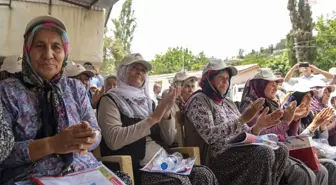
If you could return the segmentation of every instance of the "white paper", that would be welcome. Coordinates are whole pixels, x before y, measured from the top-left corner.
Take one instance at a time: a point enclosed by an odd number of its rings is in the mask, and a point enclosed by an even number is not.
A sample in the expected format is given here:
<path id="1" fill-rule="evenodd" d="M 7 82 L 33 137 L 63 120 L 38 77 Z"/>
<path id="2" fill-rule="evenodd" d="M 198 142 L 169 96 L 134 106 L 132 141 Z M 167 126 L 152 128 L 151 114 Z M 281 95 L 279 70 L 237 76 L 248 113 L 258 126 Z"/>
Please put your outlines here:
<path id="1" fill-rule="evenodd" d="M 82 172 L 75 173 L 60 177 L 46 177 L 36 178 L 32 181 L 39 181 L 39 183 L 41 183 L 45 185 L 125 185 L 116 175 L 104 166 L 97 167 L 99 168 L 84 171 Z"/>

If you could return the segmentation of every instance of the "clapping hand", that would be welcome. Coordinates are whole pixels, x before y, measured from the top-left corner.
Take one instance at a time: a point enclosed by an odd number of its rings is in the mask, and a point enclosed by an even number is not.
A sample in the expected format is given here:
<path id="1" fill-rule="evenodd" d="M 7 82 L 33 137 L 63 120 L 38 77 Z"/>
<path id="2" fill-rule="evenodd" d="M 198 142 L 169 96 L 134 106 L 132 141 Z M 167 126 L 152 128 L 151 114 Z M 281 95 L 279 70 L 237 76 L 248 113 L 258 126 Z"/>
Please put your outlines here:
<path id="1" fill-rule="evenodd" d="M 323 129 L 325 129 L 323 125 L 324 123 L 325 125 L 330 118 L 331 120 L 330 116 L 331 108 L 325 108 L 321 110 L 314 118 L 312 122 L 308 127 L 312 132 L 315 132 L 318 127 L 322 126 Z"/>
<path id="2" fill-rule="evenodd" d="M 259 117 L 256 123 L 253 128 L 254 134 L 258 135 L 262 130 L 269 128 L 276 125 L 280 123 L 280 119 L 282 118 L 284 113 L 283 111 L 279 109 L 269 114 L 268 115 L 269 107 L 265 108 Z"/>
<path id="3" fill-rule="evenodd" d="M 240 118 L 240 122 L 243 124 L 248 123 L 253 120 L 258 113 L 260 113 L 260 112 L 263 108 L 264 102 L 265 104 L 265 100 L 264 98 L 260 98 L 256 100 L 248 105 L 248 106 L 242 114 Z"/>
<path id="4" fill-rule="evenodd" d="M 171 109 L 174 104 L 178 94 L 179 94 L 180 89 L 172 88 L 170 88 L 169 93 L 163 97 L 163 98 L 158 105 L 152 115 L 147 118 L 148 123 L 149 121 L 150 126 L 152 126 L 157 123 L 161 121 L 162 118 L 169 118 Z"/>
<path id="5" fill-rule="evenodd" d="M 289 125 L 292 122 L 295 116 L 296 105 L 297 105 L 296 101 L 291 102 L 286 108 L 285 108 L 283 116 L 283 120 L 287 122 Z"/>
<path id="6" fill-rule="evenodd" d="M 87 152 L 96 141 L 96 138 L 97 134 L 90 125 L 86 122 L 82 122 L 82 123 L 74 125 L 65 129 L 58 134 L 49 138 L 49 146 L 52 151 L 52 153 L 59 154 L 64 154 L 78 152 L 82 154 Z"/>

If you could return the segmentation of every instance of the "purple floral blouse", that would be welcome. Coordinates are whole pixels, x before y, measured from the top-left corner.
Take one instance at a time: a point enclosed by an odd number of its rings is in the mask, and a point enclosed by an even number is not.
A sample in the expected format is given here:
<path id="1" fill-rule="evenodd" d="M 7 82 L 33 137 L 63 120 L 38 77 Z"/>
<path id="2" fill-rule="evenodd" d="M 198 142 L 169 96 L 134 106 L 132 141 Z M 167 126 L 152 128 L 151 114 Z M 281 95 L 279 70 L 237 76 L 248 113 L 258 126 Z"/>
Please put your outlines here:
<path id="1" fill-rule="evenodd" d="M 30 177 L 43 176 L 55 176 L 60 175 L 63 169 L 64 165 L 61 159 L 55 155 L 48 156 L 36 162 L 32 162 L 29 155 L 28 145 L 30 141 L 34 139 L 41 124 L 37 93 L 24 87 L 22 83 L 17 79 L 13 78 L 9 78 L 0 82 L 1 103 L 4 108 L 3 113 L 4 118 L 11 128 L 15 138 L 15 143 L 12 151 L 9 157 L 0 164 L 0 168 L 2 172 L 0 179 L 0 184 L 11 181 L 20 181 Z M 84 87 L 77 79 L 62 78 L 59 84 L 60 88 L 63 92 L 63 98 L 67 111 L 68 121 L 64 120 L 59 123 L 58 132 L 72 125 L 81 123 L 83 121 L 87 121 L 91 126 L 93 128 L 100 131 L 97 121 Z M 74 172 L 89 168 L 98 166 L 100 164 L 90 152 L 84 155 L 74 154 L 73 167 Z M 101 140 L 101 136 L 100 135 L 96 142 L 91 149 L 92 150 L 97 147 Z M 70 125 L 67 124 L 69 121 Z"/>

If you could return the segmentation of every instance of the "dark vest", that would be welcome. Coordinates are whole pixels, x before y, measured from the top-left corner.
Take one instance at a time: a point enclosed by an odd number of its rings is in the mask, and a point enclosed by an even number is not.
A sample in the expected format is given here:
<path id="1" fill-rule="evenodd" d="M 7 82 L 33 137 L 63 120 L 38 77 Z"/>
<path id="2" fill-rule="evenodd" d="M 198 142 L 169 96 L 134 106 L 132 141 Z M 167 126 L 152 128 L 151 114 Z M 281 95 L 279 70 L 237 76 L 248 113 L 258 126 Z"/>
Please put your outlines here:
<path id="1" fill-rule="evenodd" d="M 146 147 L 146 136 L 137 141 L 125 146 L 118 150 L 112 150 L 107 146 L 105 141 L 104 138 L 102 140 L 100 144 L 100 148 L 101 156 L 120 155 L 130 155 L 132 158 L 132 163 L 136 182 L 140 181 L 140 175 L 138 170 L 141 168 L 140 163 L 141 160 L 144 159 L 145 155 Z M 123 114 L 118 106 L 118 105 L 111 95 L 107 94 L 103 95 L 106 96 L 114 102 L 117 106 L 119 110 L 122 124 L 122 127 L 125 127 L 133 125 L 141 121 L 141 119 L 131 118 L 128 117 Z M 151 139 L 164 148 L 168 148 L 164 143 L 161 137 L 161 130 L 158 124 L 156 124 L 150 128 L 151 132 L 152 133 L 148 136 L 152 138 Z"/>

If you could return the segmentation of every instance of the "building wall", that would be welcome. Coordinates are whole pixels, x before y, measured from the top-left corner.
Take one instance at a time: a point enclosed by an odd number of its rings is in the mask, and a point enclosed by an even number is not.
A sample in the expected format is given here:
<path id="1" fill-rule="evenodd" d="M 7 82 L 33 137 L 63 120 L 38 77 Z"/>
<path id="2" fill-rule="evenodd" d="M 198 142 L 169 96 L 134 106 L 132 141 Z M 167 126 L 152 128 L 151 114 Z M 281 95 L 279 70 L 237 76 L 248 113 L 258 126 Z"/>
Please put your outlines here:
<path id="1" fill-rule="evenodd" d="M 32 18 L 42 15 L 48 15 L 50 10 L 51 15 L 60 19 L 66 24 L 69 37 L 70 49 L 70 60 L 81 61 L 89 61 L 98 64 L 102 61 L 103 47 L 104 23 L 104 10 L 100 9 L 91 9 L 91 10 L 55 0 L 52 0 L 52 4 L 49 8 L 49 0 L 34 0 L 34 2 L 24 1 L 16 1 L 12 0 L 11 9 L 7 6 L 0 6 L 0 56 L 17 55 L 22 54 L 23 36 L 26 25 Z M 8 1 L 0 0 L 0 3 L 8 3 Z"/>
<path id="2" fill-rule="evenodd" d="M 256 66 L 243 71 L 242 71 L 236 76 L 234 76 L 231 80 L 231 88 L 233 85 L 240 84 L 245 84 L 247 80 L 248 80 L 254 77 L 254 76 L 260 68 L 259 66 Z M 149 79 L 150 94 L 153 95 L 153 87 L 156 81 L 157 82 L 161 82 L 162 86 L 162 91 L 169 88 L 170 84 L 170 80 L 171 82 L 175 74 L 165 74 L 167 75 L 162 75 L 150 76 Z M 202 74 L 202 71 L 197 71 L 199 72 L 192 72 L 192 75 L 194 75 L 200 78 Z M 198 84 L 197 83 L 196 88 L 198 88 Z"/>

